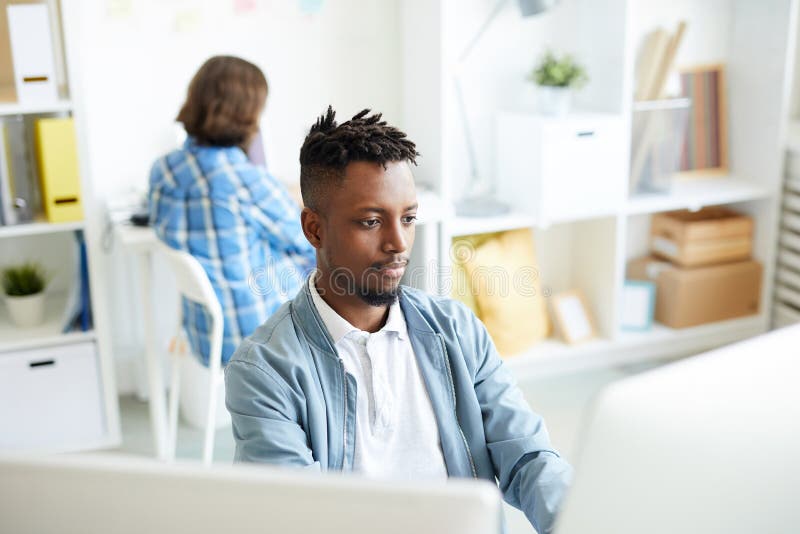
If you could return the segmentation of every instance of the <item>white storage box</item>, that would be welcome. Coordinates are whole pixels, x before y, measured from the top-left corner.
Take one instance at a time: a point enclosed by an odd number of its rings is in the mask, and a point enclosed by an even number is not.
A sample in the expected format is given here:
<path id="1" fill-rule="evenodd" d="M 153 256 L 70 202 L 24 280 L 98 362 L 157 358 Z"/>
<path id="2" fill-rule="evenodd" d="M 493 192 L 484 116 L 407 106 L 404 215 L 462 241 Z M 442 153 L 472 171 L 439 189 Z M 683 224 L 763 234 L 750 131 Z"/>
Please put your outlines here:
<path id="1" fill-rule="evenodd" d="M 0 353 L 0 450 L 53 451 L 65 451 L 85 448 L 87 443 L 98 443 L 104 436 L 105 421 L 95 345 L 92 341 L 9 353 Z"/>
<path id="2" fill-rule="evenodd" d="M 561 117 L 546 117 L 528 114 L 502 113 L 498 119 L 496 180 L 499 198 L 512 206 L 514 210 L 533 216 L 540 226 L 556 223 L 614 214 L 626 199 L 628 170 L 626 140 L 622 116 L 610 114 L 584 114 Z"/>
<path id="3" fill-rule="evenodd" d="M 671 189 L 674 176 L 681 170 L 681 157 L 685 141 L 691 102 L 688 98 L 676 99 L 641 102 L 634 103 L 632 122 L 630 179 L 630 193 L 668 193 Z"/>

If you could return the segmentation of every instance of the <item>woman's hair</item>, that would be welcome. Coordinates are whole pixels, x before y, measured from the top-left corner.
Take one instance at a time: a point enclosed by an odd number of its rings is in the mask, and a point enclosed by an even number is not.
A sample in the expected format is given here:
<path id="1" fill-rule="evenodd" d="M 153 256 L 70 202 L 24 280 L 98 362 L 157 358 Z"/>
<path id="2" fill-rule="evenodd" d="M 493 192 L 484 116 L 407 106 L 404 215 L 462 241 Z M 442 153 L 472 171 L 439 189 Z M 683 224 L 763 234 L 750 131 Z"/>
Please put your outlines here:
<path id="1" fill-rule="evenodd" d="M 199 144 L 217 146 L 238 146 L 246 150 L 248 144 L 259 127 L 259 118 L 264 106 L 268 90 L 267 82 L 263 73 L 256 65 L 235 56 L 216 56 L 207 60 L 195 74 L 189 86 L 186 99 L 176 119 L 183 124 L 187 133 L 196 139 Z"/>

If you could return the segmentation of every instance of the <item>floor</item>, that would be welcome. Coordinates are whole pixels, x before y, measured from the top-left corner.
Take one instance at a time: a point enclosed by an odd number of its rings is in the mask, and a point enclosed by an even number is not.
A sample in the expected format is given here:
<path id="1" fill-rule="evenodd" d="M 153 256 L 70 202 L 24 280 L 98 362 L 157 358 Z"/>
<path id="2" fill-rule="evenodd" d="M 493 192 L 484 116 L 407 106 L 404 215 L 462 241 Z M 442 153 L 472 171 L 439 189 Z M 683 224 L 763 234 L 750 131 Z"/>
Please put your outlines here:
<path id="1" fill-rule="evenodd" d="M 522 385 L 523 391 L 532 408 L 544 417 L 553 443 L 563 456 L 569 460 L 573 458 L 577 448 L 582 420 L 593 398 L 605 385 L 649 368 L 640 366 L 635 368 L 607 369 L 531 382 Z M 152 456 L 154 450 L 150 430 L 148 406 L 146 402 L 141 401 L 132 396 L 120 398 L 121 420 L 123 442 L 119 452 L 127 454 Z M 201 459 L 203 431 L 181 422 L 178 434 L 176 456 L 181 459 Z M 234 442 L 229 427 L 218 431 L 216 435 L 214 462 L 231 462 L 234 454 Z M 507 506 L 507 516 L 510 534 L 525 534 L 535 532 L 522 513 Z"/>

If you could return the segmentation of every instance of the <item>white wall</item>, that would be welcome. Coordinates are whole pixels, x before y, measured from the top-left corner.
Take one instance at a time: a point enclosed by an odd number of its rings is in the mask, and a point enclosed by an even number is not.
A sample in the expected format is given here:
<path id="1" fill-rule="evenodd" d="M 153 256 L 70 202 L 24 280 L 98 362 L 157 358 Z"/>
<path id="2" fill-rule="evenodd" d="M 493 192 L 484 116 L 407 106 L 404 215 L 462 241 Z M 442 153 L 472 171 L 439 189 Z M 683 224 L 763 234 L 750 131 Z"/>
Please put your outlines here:
<path id="1" fill-rule="evenodd" d="M 226 0 L 82 0 L 78 3 L 80 31 L 77 41 L 80 75 L 73 80 L 73 91 L 81 93 L 89 154 L 88 166 L 93 199 L 100 206 L 134 190 L 146 191 L 149 170 L 153 160 L 175 146 L 177 130 L 174 121 L 191 77 L 203 61 L 214 54 L 235 54 L 259 64 L 269 80 L 270 92 L 262 124 L 270 170 L 288 184 L 299 181 L 299 149 L 310 125 L 331 103 L 343 120 L 366 107 L 383 112 L 389 121 L 401 124 L 402 110 L 400 0 L 325 0 L 318 12 L 308 13 L 303 6 L 314 3 L 300 0 L 260 0 L 251 2 Z M 111 339 L 122 375 L 117 375 L 121 392 L 129 391 L 134 385 L 125 371 L 132 362 L 127 356 L 142 348 L 141 313 L 137 306 L 139 289 L 130 271 L 132 259 L 117 248 L 98 259 L 105 279 L 103 286 L 111 317 Z M 156 279 L 158 322 L 164 334 L 172 332 L 175 303 L 168 278 Z M 250 6 L 246 12 L 236 12 L 237 5 Z"/>
<path id="2" fill-rule="evenodd" d="M 175 139 L 173 121 L 183 100 L 189 80 L 203 61 L 214 54 L 238 54 L 261 66 L 268 78 L 270 93 L 263 123 L 272 171 L 288 183 L 299 179 L 298 151 L 310 123 L 331 103 L 344 118 L 367 106 L 384 112 L 391 121 L 401 117 L 400 76 L 400 34 L 397 0 L 328 0 L 317 14 L 305 13 L 296 0 L 257 1 L 252 11 L 237 13 L 232 7 L 238 3 L 228 0 L 112 1 L 90 0 L 82 2 L 83 26 L 82 66 L 85 73 L 85 85 L 76 89 L 86 93 L 92 169 L 96 189 L 101 196 L 111 196 L 130 187 L 146 188 L 146 177 L 153 159 L 172 147 Z"/>

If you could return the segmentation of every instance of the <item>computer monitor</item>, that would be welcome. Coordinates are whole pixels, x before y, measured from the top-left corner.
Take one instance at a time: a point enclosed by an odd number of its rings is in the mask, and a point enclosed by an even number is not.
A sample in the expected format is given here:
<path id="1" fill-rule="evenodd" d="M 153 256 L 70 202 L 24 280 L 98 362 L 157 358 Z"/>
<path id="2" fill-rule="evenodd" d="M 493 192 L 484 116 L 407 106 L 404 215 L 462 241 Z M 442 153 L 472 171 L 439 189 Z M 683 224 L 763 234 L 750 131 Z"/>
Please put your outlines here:
<path id="1" fill-rule="evenodd" d="M 657 369 L 610 385 L 598 398 L 577 458 L 574 483 L 556 526 L 557 534 L 596 533 L 632 534 L 719 533 L 787 533 L 800 531 L 800 324 Z"/>
<path id="2" fill-rule="evenodd" d="M 250 162 L 258 166 L 266 167 L 266 160 L 263 137 L 260 130 L 253 136 L 246 153 Z"/>
<path id="3" fill-rule="evenodd" d="M 501 503 L 498 489 L 487 481 L 459 480 L 409 483 L 372 481 L 350 475 L 313 473 L 254 465 L 220 465 L 204 468 L 198 464 L 165 464 L 141 458 L 137 459 L 112 455 L 90 456 L 75 455 L 42 458 L 0 457 L 0 532 L 16 533 L 137 534 L 156 532 L 201 534 L 244 533 L 311 534 L 373 534 L 377 532 L 397 534 L 484 534 L 501 532 Z"/>

